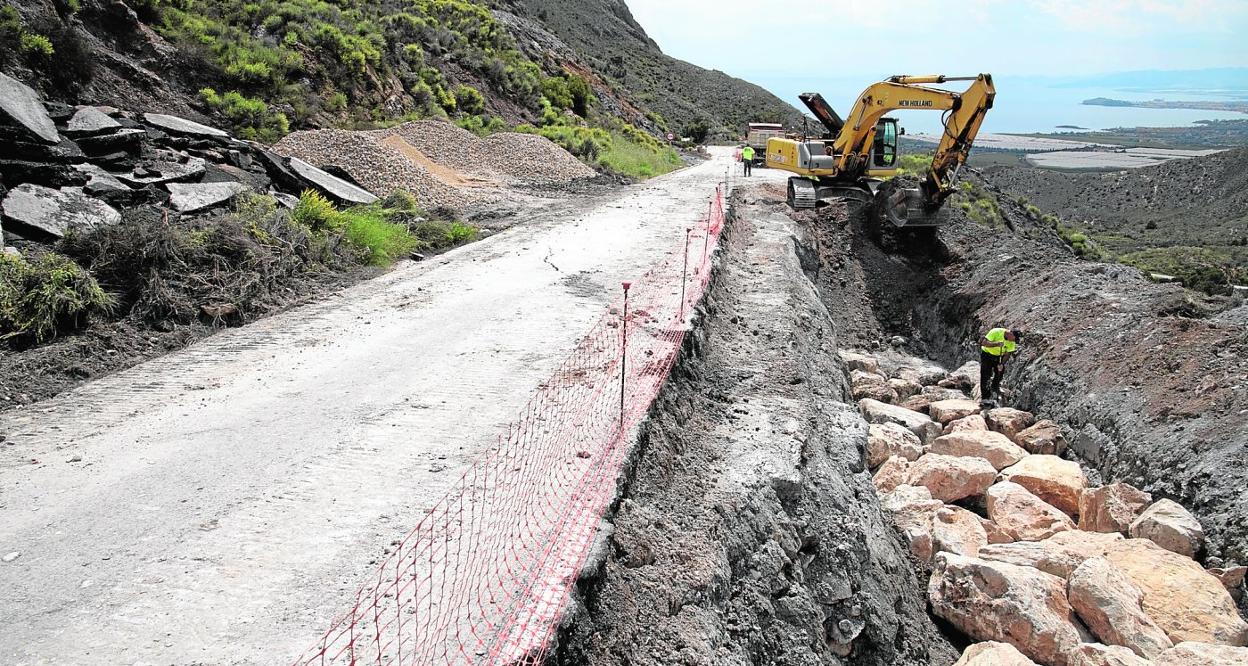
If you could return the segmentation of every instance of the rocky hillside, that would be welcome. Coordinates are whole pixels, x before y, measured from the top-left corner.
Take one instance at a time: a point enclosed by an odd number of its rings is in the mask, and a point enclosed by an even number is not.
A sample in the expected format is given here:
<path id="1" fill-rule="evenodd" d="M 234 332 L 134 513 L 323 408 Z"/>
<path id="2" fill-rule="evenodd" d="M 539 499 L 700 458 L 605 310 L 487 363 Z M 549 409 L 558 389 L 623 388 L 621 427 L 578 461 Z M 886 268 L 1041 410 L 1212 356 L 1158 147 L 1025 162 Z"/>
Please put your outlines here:
<path id="1" fill-rule="evenodd" d="M 1151 271 L 1177 275 L 1189 286 L 1215 291 L 1228 283 L 1248 281 L 1248 148 L 1240 148 L 1201 158 L 1174 161 L 1151 167 L 1112 173 L 1071 173 L 1029 168 L 999 168 L 986 171 L 989 181 L 1014 198 L 1022 197 L 1043 214 L 1056 216 L 1067 238 L 1080 233 L 1096 245 L 1093 251 L 1101 258 L 1113 259 Z"/>
<path id="2" fill-rule="evenodd" d="M 571 48 L 588 68 L 623 86 L 643 108 L 660 114 L 672 129 L 688 135 L 696 126 L 708 127 L 712 133 L 733 136 L 739 134 L 746 123 L 753 121 L 783 122 L 791 126 L 800 126 L 802 116 L 797 110 L 756 85 L 667 56 L 636 21 L 623 0 L 503 0 L 502 5 L 514 14 L 531 18 L 530 29 L 535 21 Z M 525 50 L 544 47 L 540 39 L 530 41 L 521 39 L 520 46 Z M 518 31 L 529 36 L 523 25 Z"/>
<path id="3" fill-rule="evenodd" d="M 170 113 L 232 127 L 241 137 L 274 141 L 295 128 L 383 126 L 406 120 L 447 117 L 481 134 L 506 125 L 579 125 L 623 133 L 635 126 L 651 133 L 736 133 L 747 120 L 798 118 L 796 111 L 756 86 L 667 57 L 657 48 L 618 0 L 583 3 L 510 0 L 496 6 L 479 0 L 317 1 L 55 0 L 0 0 L 0 70 L 34 86 L 48 99 L 66 103 L 122 106 L 129 109 Z"/>

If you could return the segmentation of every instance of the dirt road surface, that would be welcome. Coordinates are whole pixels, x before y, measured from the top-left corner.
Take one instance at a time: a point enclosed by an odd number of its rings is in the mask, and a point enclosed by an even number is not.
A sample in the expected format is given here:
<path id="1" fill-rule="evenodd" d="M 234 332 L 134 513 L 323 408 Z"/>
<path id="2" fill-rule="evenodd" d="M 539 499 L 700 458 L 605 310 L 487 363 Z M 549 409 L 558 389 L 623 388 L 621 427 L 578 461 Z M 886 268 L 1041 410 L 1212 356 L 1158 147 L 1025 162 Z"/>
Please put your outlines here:
<path id="1" fill-rule="evenodd" d="M 567 206 L 453 253 L 406 266 L 305 307 L 229 332 L 0 419 L 0 559 L 0 663 L 286 664 L 311 644 L 348 605 L 371 565 L 436 502 L 472 458 L 487 446 L 628 280 L 678 245 L 728 167 L 730 157 L 720 151 L 713 160 L 599 199 Z"/>

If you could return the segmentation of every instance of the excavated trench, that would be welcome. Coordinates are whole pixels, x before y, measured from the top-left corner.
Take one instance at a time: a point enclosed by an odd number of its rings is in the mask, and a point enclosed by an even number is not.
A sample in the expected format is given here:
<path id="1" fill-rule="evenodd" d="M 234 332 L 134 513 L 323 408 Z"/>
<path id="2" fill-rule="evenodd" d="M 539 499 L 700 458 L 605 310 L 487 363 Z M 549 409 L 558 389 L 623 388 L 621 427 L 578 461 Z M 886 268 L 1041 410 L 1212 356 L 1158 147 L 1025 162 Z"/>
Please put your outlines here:
<path id="1" fill-rule="evenodd" d="M 611 516 L 601 556 L 580 581 L 578 602 L 562 629 L 554 664 L 951 664 L 963 640 L 927 615 L 922 575 L 882 513 L 864 461 L 866 428 L 850 398 L 838 349 L 897 350 L 953 368 L 975 358 L 974 336 L 989 325 L 1005 323 L 1028 331 L 1023 352 L 1006 375 L 1012 405 L 1065 423 L 1072 450 L 1095 476 L 1128 482 L 1181 503 L 1199 516 L 1209 540 L 1200 558 L 1209 567 L 1245 562 L 1248 514 L 1244 465 L 1229 464 L 1248 443 L 1248 411 L 1242 381 L 1248 378 L 1248 337 L 1241 326 L 1203 320 L 1181 289 L 1148 283 L 1127 268 L 1079 262 L 1043 232 L 1019 227 L 989 233 L 962 220 L 942 229 L 938 239 L 878 238 L 836 208 L 789 216 L 778 192 L 763 188 L 737 196 L 736 217 L 700 321 L 649 420 Z M 1191 394 L 1167 377 L 1197 370 L 1211 378 Z M 1169 343 L 1164 363 L 1157 362 L 1157 334 Z M 1079 344 L 1086 339 L 1114 340 L 1114 346 Z"/>
<path id="2" fill-rule="evenodd" d="M 846 344 L 802 266 L 794 236 L 797 227 L 780 206 L 746 206 L 747 214 L 735 220 L 697 331 L 689 337 L 683 358 L 653 410 L 610 521 L 612 527 L 602 557 L 579 584 L 580 600 L 561 633 L 554 664 L 777 664 L 950 664 L 958 653 L 928 616 L 922 588 L 908 555 L 881 510 L 865 464 L 866 427 L 851 399 L 837 350 Z"/>

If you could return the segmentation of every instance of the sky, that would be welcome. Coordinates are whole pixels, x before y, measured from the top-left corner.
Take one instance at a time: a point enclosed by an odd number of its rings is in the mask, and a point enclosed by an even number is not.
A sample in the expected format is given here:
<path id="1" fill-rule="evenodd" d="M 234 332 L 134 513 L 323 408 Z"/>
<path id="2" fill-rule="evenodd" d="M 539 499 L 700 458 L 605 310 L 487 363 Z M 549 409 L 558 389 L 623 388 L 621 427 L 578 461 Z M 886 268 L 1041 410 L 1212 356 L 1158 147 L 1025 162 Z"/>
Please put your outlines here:
<path id="1" fill-rule="evenodd" d="M 626 0 L 636 19 L 669 55 L 743 77 L 793 72 L 799 65 L 876 78 L 892 73 L 938 71 L 951 74 L 985 71 L 1014 75 L 1067 75 L 1134 70 L 1248 66 L 1248 3 L 1244 0 L 963 0 L 957 3 L 913 0 L 868 1 L 752 0 Z"/>
<path id="2" fill-rule="evenodd" d="M 1040 77 L 1066 79 L 1110 72 L 1248 67 L 1248 0 L 962 0 L 958 2 L 909 0 L 870 1 L 858 0 L 625 0 L 635 18 L 668 55 L 755 82 L 791 103 L 799 90 L 821 90 L 831 99 L 850 98 L 868 84 L 893 74 L 994 74 L 1001 92 L 1003 81 L 1038 81 Z"/>

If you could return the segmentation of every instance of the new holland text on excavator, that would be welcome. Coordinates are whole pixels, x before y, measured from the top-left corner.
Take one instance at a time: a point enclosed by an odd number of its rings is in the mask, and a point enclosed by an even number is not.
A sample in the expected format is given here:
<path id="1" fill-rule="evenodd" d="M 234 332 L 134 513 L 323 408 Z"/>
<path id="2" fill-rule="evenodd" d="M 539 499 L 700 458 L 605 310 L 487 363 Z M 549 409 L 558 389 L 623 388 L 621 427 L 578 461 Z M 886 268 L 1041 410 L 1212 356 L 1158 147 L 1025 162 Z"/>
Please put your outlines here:
<path id="1" fill-rule="evenodd" d="M 818 93 L 805 93 L 798 96 L 828 131 L 820 138 L 773 138 L 768 141 L 765 159 L 767 166 L 798 174 L 788 180 L 788 202 L 794 209 L 811 208 L 834 199 L 846 199 L 851 205 L 868 206 L 877 220 L 899 228 L 931 228 L 942 222 L 941 209 L 946 198 L 953 193 L 958 170 L 964 164 L 987 111 L 992 108 L 995 91 L 990 73 L 969 77 L 896 75 L 865 89 L 844 121 Z M 885 115 L 893 110 L 942 110 L 943 131 L 931 165 L 918 187 L 906 187 L 902 181 L 893 178 L 899 170 L 898 121 Z M 957 81 L 971 81 L 969 88 L 959 93 L 922 84 L 941 84 Z"/>

